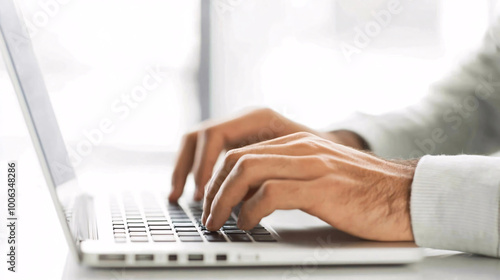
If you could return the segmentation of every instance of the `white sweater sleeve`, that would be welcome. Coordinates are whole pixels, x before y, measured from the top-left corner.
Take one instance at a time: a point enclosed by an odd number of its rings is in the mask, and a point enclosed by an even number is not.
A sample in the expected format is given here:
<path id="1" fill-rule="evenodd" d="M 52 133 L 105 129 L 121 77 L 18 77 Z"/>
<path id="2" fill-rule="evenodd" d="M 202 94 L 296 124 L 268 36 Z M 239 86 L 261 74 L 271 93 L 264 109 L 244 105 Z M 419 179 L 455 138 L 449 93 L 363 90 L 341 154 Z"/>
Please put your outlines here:
<path id="1" fill-rule="evenodd" d="M 476 56 L 449 77 L 434 87 L 426 98 L 418 104 L 400 111 L 380 116 L 359 115 L 351 119 L 333 126 L 331 130 L 343 129 L 352 131 L 364 138 L 374 153 L 387 158 L 416 158 L 424 156 L 419 162 L 412 186 L 410 206 L 413 232 L 417 244 L 424 247 L 459 250 L 499 257 L 500 205 L 500 158 L 468 155 L 456 156 L 451 155 L 464 154 L 487 155 L 500 150 L 500 22 L 488 31 L 483 46 Z"/>
<path id="2" fill-rule="evenodd" d="M 412 187 L 410 208 L 412 228 L 417 245 L 432 248 L 456 250 L 486 255 L 500 258 L 500 209 L 499 205 L 500 197 L 500 158 L 480 156 L 462 155 L 460 156 L 426 156 L 421 159 L 417 167 Z"/>

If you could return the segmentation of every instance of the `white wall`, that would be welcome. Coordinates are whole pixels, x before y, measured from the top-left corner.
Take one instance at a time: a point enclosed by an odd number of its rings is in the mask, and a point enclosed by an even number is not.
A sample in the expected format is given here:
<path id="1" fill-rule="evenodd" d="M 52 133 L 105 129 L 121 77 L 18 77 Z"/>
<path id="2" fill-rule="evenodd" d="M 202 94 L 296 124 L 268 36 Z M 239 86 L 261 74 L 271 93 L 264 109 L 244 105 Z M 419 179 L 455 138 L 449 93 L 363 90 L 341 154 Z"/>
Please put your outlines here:
<path id="1" fill-rule="evenodd" d="M 457 65 L 463 55 L 480 42 L 488 24 L 491 1 L 424 0 L 420 1 L 402 0 L 344 0 L 242 1 L 219 0 L 214 2 L 233 4 L 224 10 L 214 8 L 214 17 L 213 111 L 218 116 L 226 115 L 249 105 L 270 106 L 296 120 L 314 127 L 323 127 L 356 111 L 372 113 L 382 113 L 411 104 L 426 94 L 429 84 Z M 356 28 L 371 30 L 368 42 L 363 44 L 351 55 L 343 50 L 347 44 L 355 46 Z M 391 14 L 378 24 L 376 14 L 387 14 Z"/>
<path id="2" fill-rule="evenodd" d="M 111 119 L 115 125 L 114 131 L 105 135 L 102 144 L 133 146 L 156 146 L 162 149 L 176 150 L 180 134 L 198 120 L 195 77 L 198 60 L 199 28 L 199 1 L 153 0 L 115 0 L 111 1 L 79 0 L 56 1 L 52 0 L 19 0 L 19 4 L 26 20 L 32 39 L 63 134 L 70 147 L 85 139 L 85 133 L 99 128 L 99 123 L 104 119 Z M 11 137 L 25 133 L 19 126 L 8 123 L 12 116 L 19 116 L 19 109 L 3 65 L 0 69 L 1 105 L 0 115 L 1 135 Z M 158 68 L 162 74 L 162 79 L 150 80 L 149 70 Z M 123 99 L 135 95 L 137 100 L 127 103 Z M 142 89 L 145 78 L 149 89 L 138 95 Z"/>

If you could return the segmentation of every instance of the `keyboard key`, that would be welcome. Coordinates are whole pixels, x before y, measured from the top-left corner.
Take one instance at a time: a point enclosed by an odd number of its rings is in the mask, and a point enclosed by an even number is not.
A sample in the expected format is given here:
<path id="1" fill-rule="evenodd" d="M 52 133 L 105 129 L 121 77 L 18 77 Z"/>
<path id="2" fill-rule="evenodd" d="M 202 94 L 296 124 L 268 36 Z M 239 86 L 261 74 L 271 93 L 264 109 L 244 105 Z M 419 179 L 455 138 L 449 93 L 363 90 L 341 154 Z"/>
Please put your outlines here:
<path id="1" fill-rule="evenodd" d="M 148 222 L 148 225 L 151 226 L 169 226 L 171 225 L 167 222 Z"/>
<path id="2" fill-rule="evenodd" d="M 124 233 L 115 233 L 114 236 L 116 238 L 126 238 L 126 234 Z"/>
<path id="3" fill-rule="evenodd" d="M 126 220 L 129 221 L 133 222 L 134 221 L 138 221 L 142 220 L 142 217 L 138 216 L 136 217 L 127 217 Z"/>
<path id="4" fill-rule="evenodd" d="M 183 242 L 203 242 L 203 239 L 199 236 L 179 236 L 180 240 Z"/>
<path id="5" fill-rule="evenodd" d="M 125 226 L 123 225 L 113 225 L 113 229 L 125 229 Z"/>
<path id="6" fill-rule="evenodd" d="M 197 229 L 194 227 L 182 227 L 180 228 L 176 228 L 176 231 L 179 232 L 197 232 Z"/>
<path id="7" fill-rule="evenodd" d="M 126 233 L 125 229 L 116 229 L 112 231 L 115 233 Z"/>
<path id="8" fill-rule="evenodd" d="M 205 238 L 206 238 L 208 242 L 226 242 L 228 241 L 224 238 L 225 237 L 221 235 L 219 236 L 205 236 Z"/>
<path id="9" fill-rule="evenodd" d="M 238 230 L 240 229 L 236 230 L 225 230 L 223 231 L 227 234 L 246 234 L 246 232 L 242 230 Z"/>
<path id="10" fill-rule="evenodd" d="M 208 242 L 227 242 L 227 241 L 224 237 L 223 235 L 214 235 L 216 236 L 211 235 L 208 235 L 204 237 L 206 238 Z"/>
<path id="11" fill-rule="evenodd" d="M 126 217 L 127 220 L 140 219 L 142 219 L 142 217 L 140 213 L 138 214 L 127 214 Z"/>
<path id="12" fill-rule="evenodd" d="M 177 232 L 178 236 L 199 236 L 201 235 L 197 232 L 178 232 L 178 234 Z"/>
<path id="13" fill-rule="evenodd" d="M 220 232 L 216 231 L 212 231 L 204 230 L 203 233 L 205 235 L 217 235 L 221 234 Z"/>
<path id="14" fill-rule="evenodd" d="M 251 240 L 249 236 L 245 234 L 229 234 L 227 235 L 230 240 L 234 242 L 251 242 Z"/>
<path id="15" fill-rule="evenodd" d="M 210 242 L 226 242 L 226 240 L 224 236 L 221 233 L 217 232 L 212 232 L 208 234 L 204 234 L 205 238 Z"/>
<path id="16" fill-rule="evenodd" d="M 129 232 L 146 232 L 146 228 L 142 227 L 144 228 L 139 228 L 135 227 L 137 228 L 129 228 Z"/>
<path id="17" fill-rule="evenodd" d="M 150 228 L 148 229 L 153 230 L 169 230 L 172 228 L 169 226 L 152 226 L 154 225 L 148 227 Z"/>
<path id="18" fill-rule="evenodd" d="M 265 229 L 253 229 L 248 232 L 252 235 L 270 235 L 270 233 Z"/>
<path id="19" fill-rule="evenodd" d="M 116 243 L 124 243 L 128 240 L 125 238 L 116 238 L 114 239 Z"/>
<path id="20" fill-rule="evenodd" d="M 176 240 L 174 236 L 172 235 L 153 235 L 152 237 L 153 241 L 158 242 L 175 242 Z"/>
<path id="21" fill-rule="evenodd" d="M 150 230 L 151 235 L 172 235 L 174 234 L 173 231 L 169 230 Z"/>
<path id="22" fill-rule="evenodd" d="M 276 242 L 277 240 L 273 237 L 270 235 L 256 235 L 251 237 L 257 242 Z"/>
<path id="23" fill-rule="evenodd" d="M 165 219 L 167 218 L 163 215 L 146 215 L 146 219 Z"/>
<path id="24" fill-rule="evenodd" d="M 182 227 L 180 228 L 176 228 L 174 229 L 178 232 L 188 232 L 195 231 L 197 232 L 198 230 L 194 227 Z"/>
<path id="25" fill-rule="evenodd" d="M 145 229 L 145 225 L 144 224 L 140 225 L 136 224 L 138 225 L 128 225 L 129 230 L 131 228 L 141 228 Z"/>
<path id="26" fill-rule="evenodd" d="M 132 236 L 147 236 L 147 233 L 145 232 L 129 232 L 129 235 Z"/>
<path id="27" fill-rule="evenodd" d="M 157 215 L 164 216 L 164 215 L 163 211 L 159 210 L 161 211 L 149 211 L 145 210 L 145 214 L 146 216 L 151 215 Z"/>
<path id="28" fill-rule="evenodd" d="M 191 219 L 187 216 L 174 216 L 172 215 L 171 214 L 170 219 L 175 222 L 179 220 L 187 221 L 191 221 Z"/>
<path id="29" fill-rule="evenodd" d="M 194 227 L 194 224 L 191 222 L 181 222 L 183 223 L 177 222 L 173 222 L 173 226 L 176 227 Z"/>
<path id="30" fill-rule="evenodd" d="M 140 221 L 136 221 L 132 222 L 127 222 L 128 227 L 129 226 L 133 226 L 136 225 L 143 226 L 144 224 L 144 222 Z"/>
<path id="31" fill-rule="evenodd" d="M 133 236 L 130 238 L 132 242 L 148 242 L 149 240 L 147 236 Z"/>
<path id="32" fill-rule="evenodd" d="M 235 225 L 224 225 L 222 228 L 225 230 L 241 230 Z"/>
<path id="33" fill-rule="evenodd" d="M 192 222 L 191 219 L 187 218 L 171 218 L 171 219 L 173 223 L 180 222 L 180 223 L 185 222 Z"/>
<path id="34" fill-rule="evenodd" d="M 153 222 L 155 223 L 158 222 L 168 223 L 168 220 L 166 219 L 152 218 L 148 218 L 147 221 L 148 223 Z"/>

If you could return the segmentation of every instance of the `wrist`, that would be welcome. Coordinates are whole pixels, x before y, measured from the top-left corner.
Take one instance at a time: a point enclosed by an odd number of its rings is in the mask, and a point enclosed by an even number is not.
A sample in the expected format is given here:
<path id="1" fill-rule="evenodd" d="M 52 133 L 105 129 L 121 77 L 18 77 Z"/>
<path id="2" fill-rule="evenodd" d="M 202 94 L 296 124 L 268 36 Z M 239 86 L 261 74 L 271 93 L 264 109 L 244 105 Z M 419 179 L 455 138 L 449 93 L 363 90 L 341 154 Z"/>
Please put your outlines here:
<path id="1" fill-rule="evenodd" d="M 410 207 L 411 188 L 418 160 L 405 160 L 398 162 L 399 166 L 399 178 L 396 182 L 397 187 L 396 187 L 398 195 L 398 201 L 399 206 L 396 207 L 400 209 L 400 213 L 398 221 L 395 224 L 399 227 L 395 232 L 399 232 L 399 236 L 397 239 L 401 240 L 410 241 L 414 240 L 413 232 L 411 224 Z"/>

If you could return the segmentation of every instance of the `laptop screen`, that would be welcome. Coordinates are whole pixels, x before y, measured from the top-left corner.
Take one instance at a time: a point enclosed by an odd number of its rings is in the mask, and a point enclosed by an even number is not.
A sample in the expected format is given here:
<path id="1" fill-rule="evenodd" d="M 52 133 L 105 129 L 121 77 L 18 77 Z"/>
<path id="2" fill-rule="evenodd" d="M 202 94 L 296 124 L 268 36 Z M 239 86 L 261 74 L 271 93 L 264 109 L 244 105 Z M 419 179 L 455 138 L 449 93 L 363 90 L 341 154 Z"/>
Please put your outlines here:
<path id="1" fill-rule="evenodd" d="M 49 97 L 43 78 L 41 71 L 37 62 L 27 30 L 21 21 L 17 10 L 12 0 L 0 0 L 0 30 L 4 43 L 3 53 L 15 88 L 18 93 L 21 103 L 25 103 L 29 116 L 34 127 L 34 131 L 37 139 L 40 144 L 44 159 L 46 163 L 55 186 L 58 186 L 75 177 L 74 171 L 70 163 L 68 155 Z"/>

